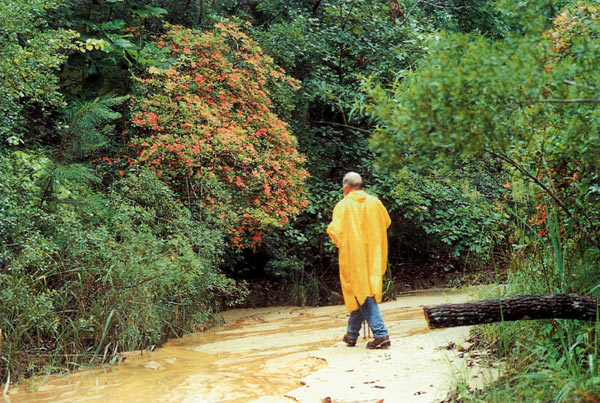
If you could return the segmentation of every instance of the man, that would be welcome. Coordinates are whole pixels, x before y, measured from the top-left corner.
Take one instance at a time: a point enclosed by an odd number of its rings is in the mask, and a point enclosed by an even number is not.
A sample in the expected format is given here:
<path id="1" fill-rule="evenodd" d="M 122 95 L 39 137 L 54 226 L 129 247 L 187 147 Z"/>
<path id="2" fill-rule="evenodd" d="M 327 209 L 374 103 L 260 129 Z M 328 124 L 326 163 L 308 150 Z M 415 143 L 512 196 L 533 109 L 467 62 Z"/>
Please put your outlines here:
<path id="1" fill-rule="evenodd" d="M 360 175 L 354 172 L 348 172 L 343 179 L 344 198 L 334 207 L 332 221 L 326 231 L 339 250 L 339 266 L 342 291 L 346 308 L 350 313 L 347 332 L 343 339 L 349 346 L 355 346 L 363 320 L 367 321 L 375 338 L 366 345 L 370 349 L 390 348 L 391 342 L 378 306 L 382 298 L 382 280 L 387 264 L 387 229 L 391 222 L 387 210 L 377 198 L 365 193 Z"/>

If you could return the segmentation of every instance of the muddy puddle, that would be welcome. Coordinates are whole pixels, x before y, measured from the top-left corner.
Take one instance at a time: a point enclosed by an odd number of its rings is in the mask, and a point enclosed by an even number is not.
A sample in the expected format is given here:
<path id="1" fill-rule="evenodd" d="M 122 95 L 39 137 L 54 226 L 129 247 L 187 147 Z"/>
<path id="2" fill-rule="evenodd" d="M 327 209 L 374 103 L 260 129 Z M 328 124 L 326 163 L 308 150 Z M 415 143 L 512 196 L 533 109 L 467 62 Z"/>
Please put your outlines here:
<path id="1" fill-rule="evenodd" d="M 65 375 L 56 375 L 28 380 L 10 389 L 4 400 L 10 402 L 267 402 L 319 401 L 329 398 L 333 401 L 434 401 L 445 396 L 454 372 L 462 370 L 463 363 L 454 351 L 447 351 L 440 347 L 452 341 L 459 344 L 467 336 L 468 328 L 428 331 L 421 305 L 464 301 L 469 298 L 466 292 L 434 292 L 402 297 L 395 301 L 381 304 L 381 308 L 393 345 L 389 350 L 374 351 L 365 349 L 366 341 L 362 334 L 357 347 L 349 348 L 340 340 L 345 331 L 347 315 L 343 306 L 307 308 L 287 307 L 235 310 L 223 313 L 225 325 L 206 332 L 193 334 L 169 341 L 162 347 L 152 352 L 130 352 L 120 366 L 81 370 Z"/>

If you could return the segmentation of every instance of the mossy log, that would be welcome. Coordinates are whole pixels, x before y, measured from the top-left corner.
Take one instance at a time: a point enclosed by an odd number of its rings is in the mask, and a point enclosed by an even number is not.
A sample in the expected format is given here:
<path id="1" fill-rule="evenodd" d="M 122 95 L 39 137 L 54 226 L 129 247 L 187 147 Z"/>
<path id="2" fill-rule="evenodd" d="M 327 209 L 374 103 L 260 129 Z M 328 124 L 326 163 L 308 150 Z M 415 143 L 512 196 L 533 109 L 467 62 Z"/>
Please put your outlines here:
<path id="1" fill-rule="evenodd" d="M 558 318 L 563 319 L 596 320 L 599 314 L 598 307 L 598 298 L 591 296 L 582 296 L 562 294 L 554 294 L 550 295 L 524 295 L 506 298 L 481 301 L 469 303 L 436 305 L 422 307 L 430 329 L 439 328 L 465 326 L 505 321 Z"/>

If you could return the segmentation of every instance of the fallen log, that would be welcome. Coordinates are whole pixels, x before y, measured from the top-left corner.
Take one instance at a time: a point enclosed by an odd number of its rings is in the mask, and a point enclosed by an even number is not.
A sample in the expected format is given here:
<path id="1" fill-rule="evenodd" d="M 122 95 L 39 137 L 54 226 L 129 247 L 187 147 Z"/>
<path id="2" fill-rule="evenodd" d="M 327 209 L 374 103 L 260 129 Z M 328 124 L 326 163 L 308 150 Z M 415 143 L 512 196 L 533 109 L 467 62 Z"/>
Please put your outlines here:
<path id="1" fill-rule="evenodd" d="M 488 300 L 469 303 L 436 305 L 423 307 L 424 313 L 430 329 L 473 325 L 504 321 L 558 318 L 563 319 L 596 320 L 599 314 L 597 297 L 560 294 L 552 294 L 550 295 L 524 295 L 499 299 Z"/>

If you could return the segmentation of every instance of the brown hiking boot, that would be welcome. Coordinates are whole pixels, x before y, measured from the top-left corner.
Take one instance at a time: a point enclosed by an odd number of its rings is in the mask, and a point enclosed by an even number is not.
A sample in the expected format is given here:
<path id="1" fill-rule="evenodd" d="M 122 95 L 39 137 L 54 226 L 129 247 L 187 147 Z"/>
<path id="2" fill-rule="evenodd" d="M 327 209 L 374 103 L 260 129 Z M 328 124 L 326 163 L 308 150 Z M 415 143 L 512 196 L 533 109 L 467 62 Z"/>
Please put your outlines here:
<path id="1" fill-rule="evenodd" d="M 389 338 L 389 336 L 384 336 L 386 337 L 376 338 L 373 340 L 368 342 L 366 346 L 369 349 L 381 349 L 388 348 L 391 346 L 391 342 Z"/>
<path id="2" fill-rule="evenodd" d="M 346 333 L 343 337 L 343 341 L 350 347 L 352 347 L 356 345 L 357 339 L 353 338 L 352 338 L 347 334 Z"/>

